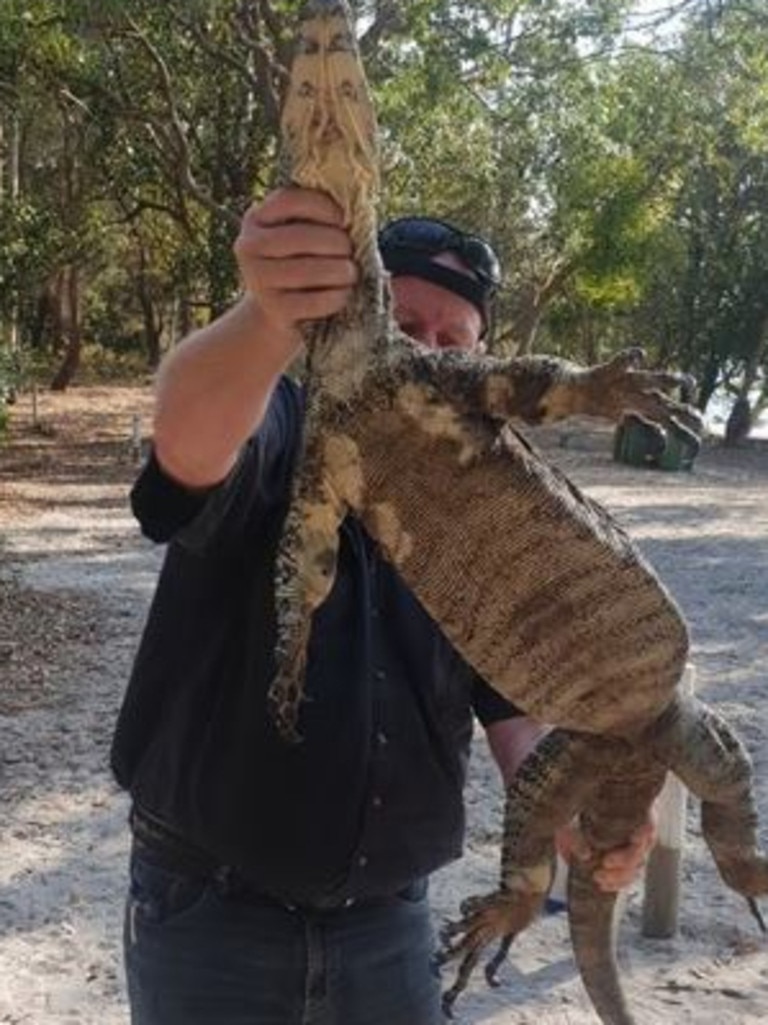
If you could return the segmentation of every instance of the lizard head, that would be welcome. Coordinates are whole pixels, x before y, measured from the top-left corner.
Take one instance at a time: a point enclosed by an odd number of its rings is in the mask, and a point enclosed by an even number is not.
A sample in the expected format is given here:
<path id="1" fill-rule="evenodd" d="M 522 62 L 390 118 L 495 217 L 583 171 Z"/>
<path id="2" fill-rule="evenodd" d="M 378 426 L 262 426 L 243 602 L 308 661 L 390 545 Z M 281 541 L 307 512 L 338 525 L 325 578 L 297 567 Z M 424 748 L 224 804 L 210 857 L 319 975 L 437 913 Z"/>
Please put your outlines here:
<path id="1" fill-rule="evenodd" d="M 375 249 L 375 203 L 378 190 L 377 131 L 373 107 L 358 52 L 350 9 L 343 0 L 308 0 L 302 11 L 297 47 L 282 115 L 283 169 L 289 179 L 301 187 L 322 189 L 330 194 L 342 209 L 358 257 Z"/>

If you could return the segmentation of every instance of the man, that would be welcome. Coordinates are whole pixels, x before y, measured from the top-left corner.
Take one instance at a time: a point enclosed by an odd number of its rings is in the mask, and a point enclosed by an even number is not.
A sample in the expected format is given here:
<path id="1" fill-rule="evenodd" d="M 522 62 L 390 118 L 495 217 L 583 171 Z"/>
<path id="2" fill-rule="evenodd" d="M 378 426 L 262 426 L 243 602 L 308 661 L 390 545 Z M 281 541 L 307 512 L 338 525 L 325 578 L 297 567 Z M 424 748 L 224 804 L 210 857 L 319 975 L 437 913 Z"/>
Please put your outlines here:
<path id="1" fill-rule="evenodd" d="M 245 295 L 228 313 L 183 343 L 160 368 L 152 456 L 133 490 L 133 505 L 147 535 L 171 542 L 117 728 L 113 750 L 115 775 L 134 797 L 132 883 L 126 918 L 125 955 L 133 1025 L 434 1025 L 442 1020 L 426 891 L 427 874 L 460 854 L 463 830 L 462 788 L 475 710 L 506 780 L 510 780 L 543 729 L 522 717 L 462 662 L 352 517 L 342 524 L 337 578 L 332 593 L 314 617 L 298 746 L 283 742 L 266 712 L 266 693 L 274 668 L 274 560 L 300 436 L 301 392 L 283 374 L 301 351 L 300 324 L 341 311 L 358 276 L 339 211 L 327 195 L 283 188 L 247 213 L 236 246 Z M 404 329 L 423 345 L 471 350 L 481 342 L 499 272 L 493 253 L 483 241 L 431 220 L 398 221 L 382 233 L 383 259 L 391 271 L 395 315 Z M 602 886 L 616 890 L 633 877 L 652 839 L 650 824 L 626 848 L 605 857 L 597 877 Z M 572 833 L 562 843 L 578 848 Z"/>

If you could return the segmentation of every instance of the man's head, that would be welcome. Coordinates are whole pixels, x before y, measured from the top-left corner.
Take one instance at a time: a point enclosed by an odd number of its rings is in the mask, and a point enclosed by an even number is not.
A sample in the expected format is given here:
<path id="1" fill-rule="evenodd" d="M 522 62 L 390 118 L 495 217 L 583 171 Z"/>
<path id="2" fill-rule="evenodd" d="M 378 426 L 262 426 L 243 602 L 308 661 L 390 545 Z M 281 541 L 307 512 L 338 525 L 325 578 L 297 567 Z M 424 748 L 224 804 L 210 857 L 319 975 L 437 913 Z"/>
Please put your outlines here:
<path id="1" fill-rule="evenodd" d="M 395 316 L 404 331 L 428 347 L 471 349 L 477 346 L 488 326 L 490 304 L 500 281 L 499 262 L 490 246 L 478 236 L 468 235 L 446 222 L 427 218 L 403 218 L 384 226 L 379 237 L 379 246 L 385 268 L 390 272 Z"/>

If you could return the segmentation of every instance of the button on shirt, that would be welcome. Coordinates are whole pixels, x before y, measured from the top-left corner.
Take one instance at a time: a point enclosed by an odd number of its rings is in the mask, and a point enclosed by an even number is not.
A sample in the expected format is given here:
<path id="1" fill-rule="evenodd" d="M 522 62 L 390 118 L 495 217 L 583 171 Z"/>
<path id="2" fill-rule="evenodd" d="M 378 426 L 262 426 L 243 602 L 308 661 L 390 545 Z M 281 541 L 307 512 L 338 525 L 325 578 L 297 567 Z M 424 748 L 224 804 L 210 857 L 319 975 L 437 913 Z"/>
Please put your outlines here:
<path id="1" fill-rule="evenodd" d="M 131 493 L 135 512 L 147 536 L 169 545 L 113 740 L 112 763 L 117 779 L 142 807 L 221 863 L 235 867 L 259 889 L 295 902 L 366 897 L 394 892 L 460 854 L 463 837 L 463 788 L 474 710 L 485 724 L 518 713 L 484 684 L 451 647 L 358 522 L 350 516 L 341 525 L 336 581 L 328 598 L 314 613 L 299 726 L 303 742 L 291 745 L 278 735 L 266 707 L 266 694 L 275 670 L 274 568 L 303 414 L 300 389 L 284 378 L 276 390 L 266 418 L 225 483 L 203 494 L 189 492 L 169 479 L 152 456 Z"/>

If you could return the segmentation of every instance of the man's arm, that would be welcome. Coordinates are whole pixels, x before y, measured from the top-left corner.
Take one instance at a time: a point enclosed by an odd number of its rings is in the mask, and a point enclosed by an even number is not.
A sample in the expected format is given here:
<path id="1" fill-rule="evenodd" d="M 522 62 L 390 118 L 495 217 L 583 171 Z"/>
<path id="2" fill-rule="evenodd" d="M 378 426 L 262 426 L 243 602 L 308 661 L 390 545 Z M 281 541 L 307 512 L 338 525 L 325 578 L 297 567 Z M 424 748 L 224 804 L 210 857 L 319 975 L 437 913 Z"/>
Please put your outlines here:
<path id="1" fill-rule="evenodd" d="M 491 752 L 500 770 L 505 786 L 510 785 L 522 763 L 543 736 L 548 732 L 549 728 L 523 716 L 497 721 L 487 727 L 486 732 Z M 594 874 L 595 881 L 605 891 L 615 892 L 632 883 L 641 871 L 646 858 L 656 839 L 655 819 L 652 814 L 645 823 L 636 830 L 628 844 L 605 854 L 599 867 Z M 585 860 L 592 854 L 583 836 L 576 825 L 570 823 L 559 830 L 556 837 L 558 852 L 567 862 L 573 859 Z"/>
<path id="2" fill-rule="evenodd" d="M 357 275 L 348 234 L 343 227 L 341 213 L 331 199 L 322 193 L 296 189 L 279 189 L 245 214 L 235 249 L 245 291 L 243 298 L 220 318 L 188 337 L 164 360 L 158 375 L 154 424 L 154 449 L 160 465 L 173 479 L 190 488 L 206 488 L 224 479 L 234 464 L 240 447 L 261 423 L 276 382 L 301 350 L 301 322 L 328 317 L 344 308 Z"/>

